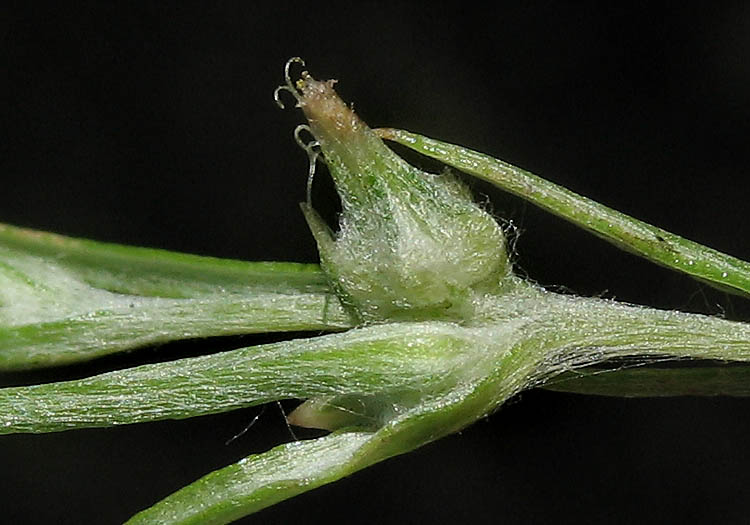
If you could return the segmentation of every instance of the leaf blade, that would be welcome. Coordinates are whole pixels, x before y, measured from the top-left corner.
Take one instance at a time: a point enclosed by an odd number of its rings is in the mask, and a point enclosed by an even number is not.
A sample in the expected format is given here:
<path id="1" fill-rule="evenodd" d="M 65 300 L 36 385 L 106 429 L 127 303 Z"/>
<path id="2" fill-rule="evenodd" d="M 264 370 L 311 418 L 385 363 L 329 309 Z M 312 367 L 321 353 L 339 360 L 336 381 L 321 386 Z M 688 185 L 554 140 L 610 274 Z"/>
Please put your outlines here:
<path id="1" fill-rule="evenodd" d="M 265 453 L 250 456 L 234 464 L 215 471 L 172 494 L 155 505 L 138 513 L 125 523 L 131 525 L 157 523 L 178 525 L 201 524 L 225 524 L 279 502 L 336 480 L 349 474 L 348 464 L 356 452 L 373 434 L 365 432 L 342 432 L 311 440 L 294 442 L 278 446 Z"/>
<path id="2" fill-rule="evenodd" d="M 382 138 L 393 141 L 469 174 L 476 176 L 504 190 L 512 193 L 594 234 L 624 250 L 632 252 L 660 265 L 689 275 L 724 290 L 728 290 L 746 297 L 750 297 L 750 263 L 689 240 L 619 212 L 510 164 L 475 151 L 402 130 L 390 129 L 375 130 Z"/>
<path id="3" fill-rule="evenodd" d="M 57 264 L 75 272 L 85 280 L 94 282 L 96 287 L 125 294 L 160 297 L 195 297 L 202 292 L 214 290 L 205 286 L 226 286 L 238 290 L 244 287 L 279 292 L 320 292 L 329 290 L 324 275 L 320 270 L 319 265 L 288 262 L 250 262 L 196 255 L 153 248 L 129 246 L 70 237 L 48 232 L 28 229 L 0 223 L 0 247 L 54 260 Z"/>
<path id="4" fill-rule="evenodd" d="M 354 326 L 351 317 L 328 289 L 325 278 L 317 265 L 290 263 L 252 263 L 101 243 L 8 226 L 0 224 L 0 370 L 15 370 L 71 363 L 141 346 L 179 339 L 262 332 L 317 330 L 341 330 Z"/>

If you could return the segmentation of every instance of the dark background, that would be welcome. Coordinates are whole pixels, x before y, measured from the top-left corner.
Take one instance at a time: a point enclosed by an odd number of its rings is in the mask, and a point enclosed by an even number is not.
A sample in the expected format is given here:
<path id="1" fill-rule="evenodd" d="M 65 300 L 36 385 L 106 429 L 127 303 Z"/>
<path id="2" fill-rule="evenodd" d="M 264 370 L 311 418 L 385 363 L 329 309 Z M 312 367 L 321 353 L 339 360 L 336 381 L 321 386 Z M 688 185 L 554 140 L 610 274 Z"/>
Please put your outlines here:
<path id="1" fill-rule="evenodd" d="M 304 198 L 307 158 L 292 140 L 292 129 L 303 120 L 299 110 L 279 111 L 271 98 L 287 58 L 300 54 L 318 78 L 339 78 L 339 91 L 371 125 L 400 127 L 488 152 L 646 221 L 749 260 L 747 208 L 750 122 L 750 7 L 743 2 L 673 10 L 651 3 L 623 8 L 602 8 L 596 2 L 572 7 L 496 3 L 493 7 L 425 7 L 372 3 L 352 5 L 219 2 L 202 6 L 116 7 L 3 10 L 1 60 L 4 73 L 0 157 L 0 221 L 101 240 L 252 260 L 316 261 L 316 249 L 296 204 Z M 247 518 L 246 523 L 414 523 L 569 523 L 746 522 L 750 480 L 750 401 L 739 399 L 618 400 L 532 391 L 463 432 Z M 6 523 L 116 523 L 211 470 L 291 438 L 276 407 L 269 407 L 251 430 L 227 446 L 224 442 L 250 422 L 257 409 L 184 421 L 35 436 L 4 436 L 0 441 L 0 514 Z M 565 223 L 485 185 L 472 183 L 498 216 L 510 219 L 521 229 L 516 258 L 519 269 L 541 284 L 638 303 L 750 319 L 746 304 L 615 249 Z M 168 358 L 266 340 L 245 338 L 167 346 L 160 350 Z M 322 170 L 315 188 L 315 205 L 333 211 L 337 199 Z M 138 360 L 106 361 L 107 366 L 130 366 Z M 78 368 L 61 373 L 80 376 L 90 369 Z"/>

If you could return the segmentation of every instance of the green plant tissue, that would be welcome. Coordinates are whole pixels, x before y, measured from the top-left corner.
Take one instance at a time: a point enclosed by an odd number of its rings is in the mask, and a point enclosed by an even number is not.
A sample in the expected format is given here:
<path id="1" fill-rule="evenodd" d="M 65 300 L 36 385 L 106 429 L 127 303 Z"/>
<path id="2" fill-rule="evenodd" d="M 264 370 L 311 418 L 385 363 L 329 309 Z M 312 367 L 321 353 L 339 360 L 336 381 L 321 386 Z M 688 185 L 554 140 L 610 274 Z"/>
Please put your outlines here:
<path id="1" fill-rule="evenodd" d="M 467 188 L 450 173 L 437 175 L 424 172 L 410 165 L 385 146 L 383 142 L 337 95 L 333 88 L 334 81 L 320 82 L 303 72 L 294 92 L 318 143 L 341 198 L 342 210 L 338 232 L 332 233 L 308 203 L 302 206 L 318 245 L 322 264 L 336 290 L 364 321 L 392 319 L 466 319 L 471 317 L 476 297 L 499 289 L 510 270 L 504 232 L 494 218 L 474 202 Z"/>

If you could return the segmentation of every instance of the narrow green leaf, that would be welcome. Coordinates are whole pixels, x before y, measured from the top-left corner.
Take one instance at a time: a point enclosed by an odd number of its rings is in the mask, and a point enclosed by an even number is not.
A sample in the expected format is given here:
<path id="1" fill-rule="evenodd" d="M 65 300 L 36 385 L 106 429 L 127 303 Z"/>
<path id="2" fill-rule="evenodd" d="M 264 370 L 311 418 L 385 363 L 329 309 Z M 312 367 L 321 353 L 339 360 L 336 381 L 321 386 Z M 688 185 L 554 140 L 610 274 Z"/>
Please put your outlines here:
<path id="1" fill-rule="evenodd" d="M 317 266 L 291 263 L 251 263 L 101 243 L 0 225 L 0 370 L 24 369 L 70 363 L 141 346 L 179 339 L 259 332 L 314 330 L 339 330 L 351 327 L 353 322 L 334 295 L 329 292 L 323 275 Z"/>
<path id="2" fill-rule="evenodd" d="M 664 266 L 687 274 L 718 287 L 750 296 L 750 263 L 720 252 L 661 229 L 614 210 L 510 164 L 472 150 L 405 131 L 392 129 L 377 130 L 381 137 L 396 142 L 462 171 L 485 180 L 581 227 L 624 249 Z"/>
<path id="3" fill-rule="evenodd" d="M 326 280 L 318 265 L 284 262 L 251 262 L 194 255 L 157 249 L 128 246 L 69 237 L 0 223 L 0 249 L 21 253 L 51 261 L 93 287 L 117 293 L 150 297 L 179 298 L 192 298 L 214 293 L 218 287 L 228 292 L 241 293 L 249 291 L 262 291 L 278 293 L 328 292 Z"/>
<path id="4" fill-rule="evenodd" d="M 174 493 L 152 507 L 133 516 L 126 524 L 216 525 L 228 523 L 284 500 L 341 478 L 349 474 L 348 464 L 357 451 L 373 436 L 369 432 L 342 432 L 311 440 L 293 442 L 279 446 L 265 453 L 250 456 L 234 464 L 213 472 Z"/>
<path id="5" fill-rule="evenodd" d="M 750 365 L 721 365 L 678 368 L 626 368 L 615 370 L 591 370 L 585 369 L 575 372 L 564 374 L 543 385 L 542 388 L 554 391 L 593 395 L 621 397 L 661 397 L 684 396 L 735 396 L 739 397 L 750 396 Z"/>

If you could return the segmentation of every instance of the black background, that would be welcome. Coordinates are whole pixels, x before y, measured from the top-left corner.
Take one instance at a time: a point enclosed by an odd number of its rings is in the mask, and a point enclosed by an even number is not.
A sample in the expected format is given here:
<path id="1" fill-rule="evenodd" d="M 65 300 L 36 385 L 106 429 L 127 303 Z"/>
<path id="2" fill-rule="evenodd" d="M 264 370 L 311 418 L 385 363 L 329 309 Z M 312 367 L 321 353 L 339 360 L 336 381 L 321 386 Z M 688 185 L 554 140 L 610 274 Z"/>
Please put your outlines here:
<path id="1" fill-rule="evenodd" d="M 298 110 L 278 110 L 271 96 L 289 56 L 302 55 L 315 77 L 340 79 L 339 91 L 371 125 L 400 127 L 488 152 L 632 215 L 749 260 L 747 207 L 750 122 L 750 7 L 744 3 L 670 9 L 651 3 L 621 9 L 582 3 L 574 7 L 498 3 L 476 10 L 471 3 L 444 8 L 372 3 L 353 5 L 220 2 L 194 7 L 183 5 L 3 10 L 1 58 L 4 74 L 0 153 L 0 221 L 101 240 L 252 260 L 316 261 L 316 249 L 296 204 L 304 198 L 307 159 L 290 135 L 302 118 Z M 532 391 L 462 433 L 271 508 L 243 521 L 249 523 L 374 523 L 567 523 L 746 522 L 750 480 L 750 401 L 739 399 L 616 400 Z M 6 523 L 117 523 L 205 473 L 290 438 L 279 411 L 271 406 L 247 434 L 225 445 L 258 411 L 254 409 L 184 421 L 36 436 L 6 436 L 0 439 L 0 514 Z M 519 269 L 541 284 L 656 306 L 750 319 L 744 303 L 619 251 L 565 223 L 485 185 L 472 183 L 498 216 L 510 219 L 521 229 L 516 258 Z M 169 358 L 267 340 L 247 337 L 206 343 L 167 345 L 160 355 Z M 61 373 L 70 377 L 155 358 L 153 350 Z M 322 171 L 314 188 L 316 206 L 334 210 L 336 198 Z"/>

